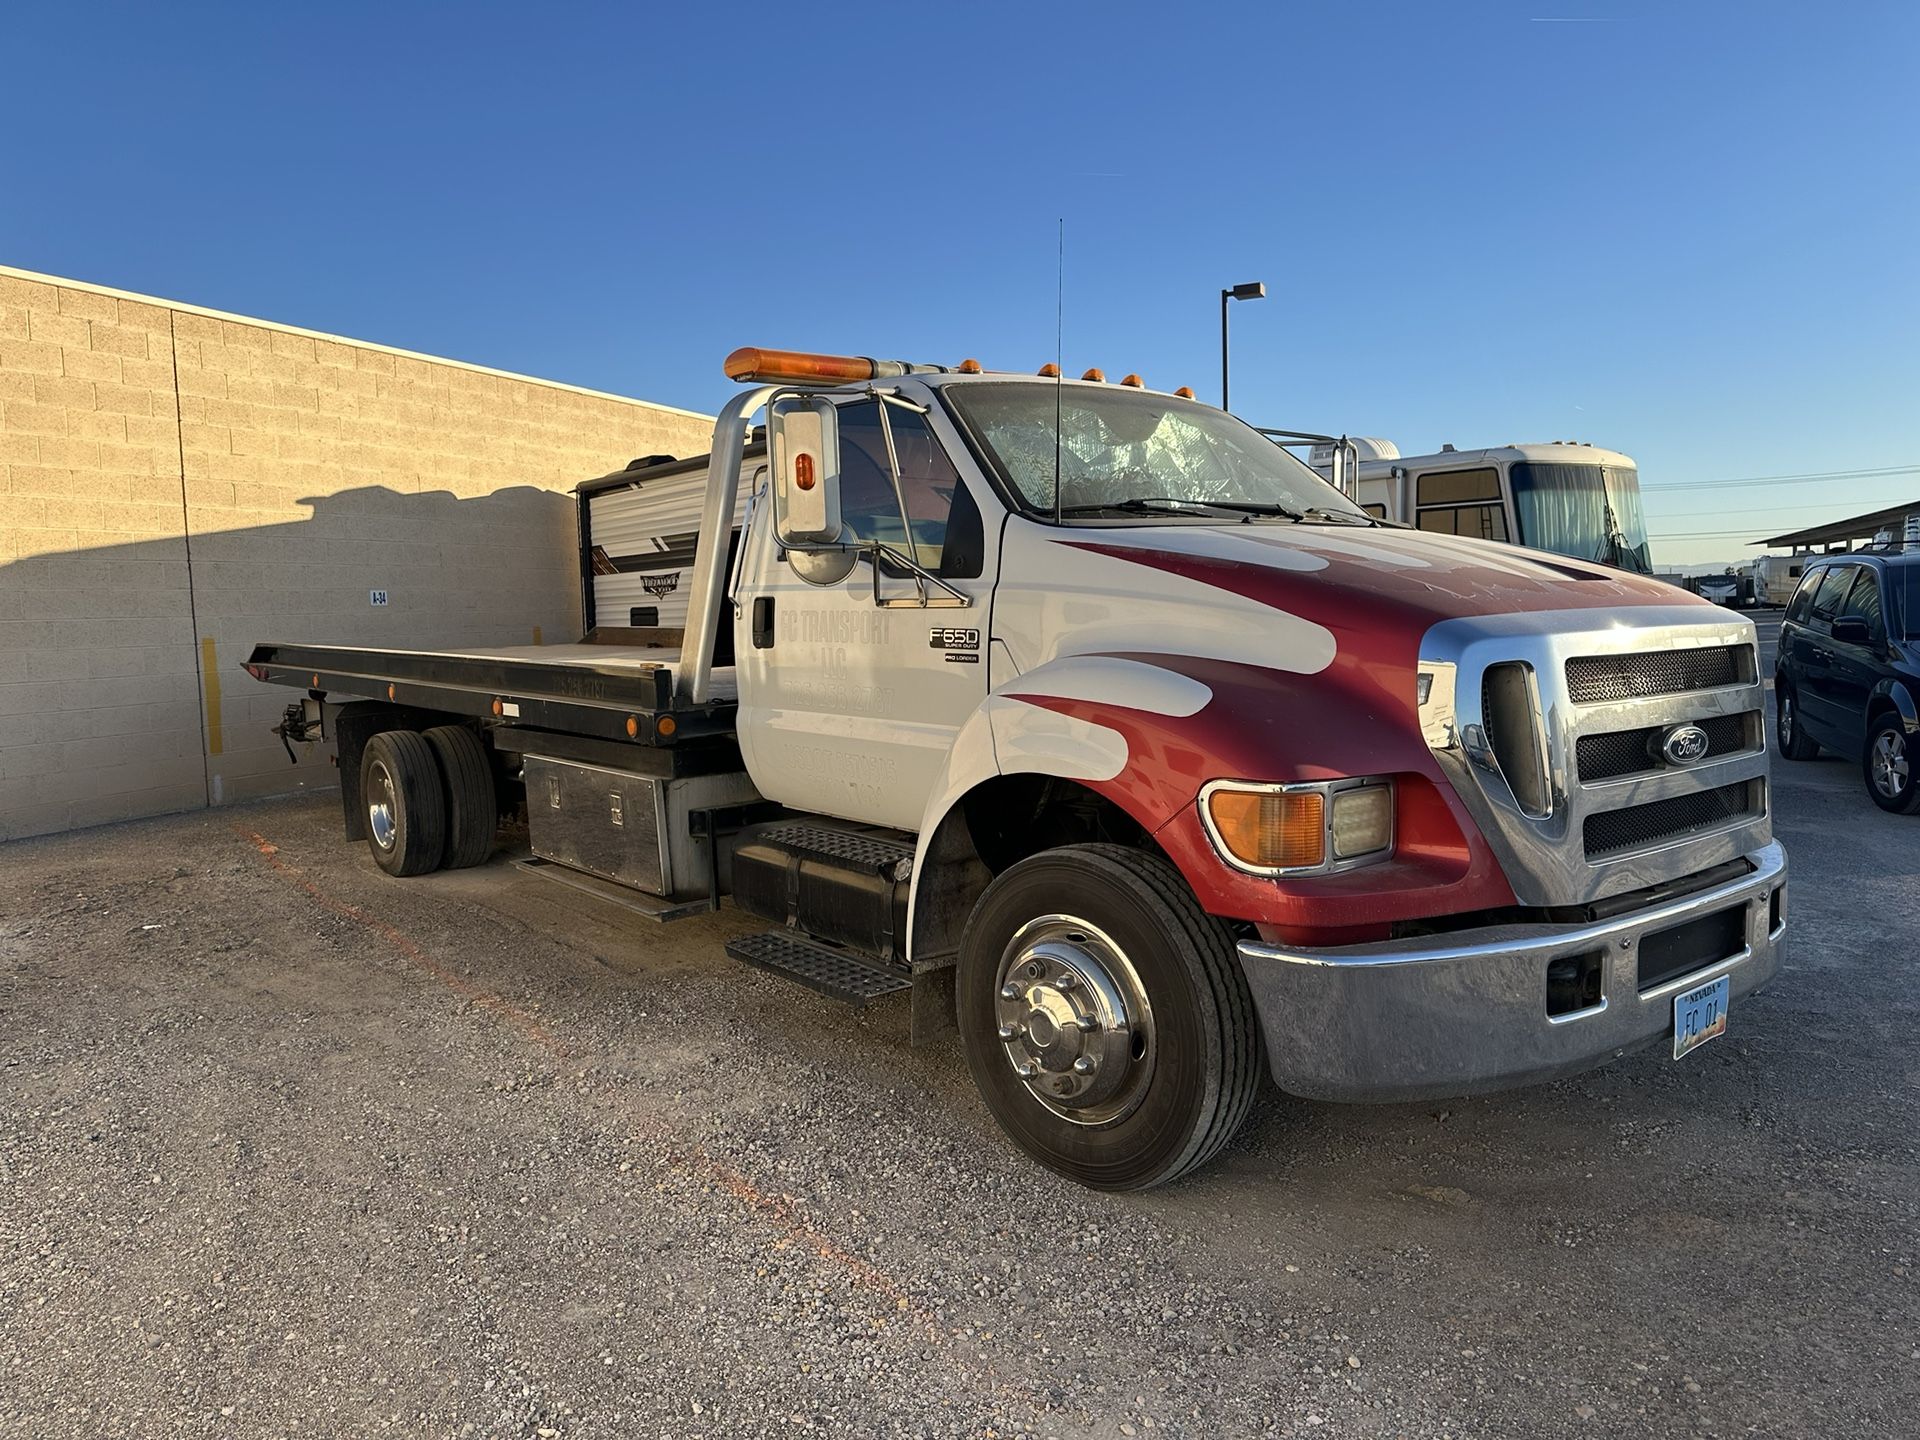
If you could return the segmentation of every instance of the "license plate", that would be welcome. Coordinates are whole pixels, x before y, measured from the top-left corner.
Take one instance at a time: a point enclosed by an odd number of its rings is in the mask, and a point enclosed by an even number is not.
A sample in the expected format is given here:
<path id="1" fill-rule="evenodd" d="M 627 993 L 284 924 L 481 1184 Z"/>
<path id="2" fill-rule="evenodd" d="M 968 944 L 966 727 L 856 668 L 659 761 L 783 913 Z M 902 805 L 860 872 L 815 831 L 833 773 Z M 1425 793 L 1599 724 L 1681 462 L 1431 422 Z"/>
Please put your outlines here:
<path id="1" fill-rule="evenodd" d="M 1674 1004 L 1674 1033 L 1673 1056 L 1677 1060 L 1693 1049 L 1724 1034 L 1727 1028 L 1730 993 L 1730 977 L 1723 976 L 1676 996 Z"/>

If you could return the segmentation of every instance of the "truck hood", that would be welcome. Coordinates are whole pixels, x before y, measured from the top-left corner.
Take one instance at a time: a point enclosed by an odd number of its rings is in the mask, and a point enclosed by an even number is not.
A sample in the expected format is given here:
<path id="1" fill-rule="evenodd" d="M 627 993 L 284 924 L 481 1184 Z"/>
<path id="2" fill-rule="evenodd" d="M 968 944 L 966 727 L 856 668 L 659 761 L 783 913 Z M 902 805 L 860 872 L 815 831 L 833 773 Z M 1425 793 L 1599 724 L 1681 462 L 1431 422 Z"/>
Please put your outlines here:
<path id="1" fill-rule="evenodd" d="M 1270 883 L 1223 873 L 1198 828 L 1194 802 L 1204 783 L 1225 778 L 1285 783 L 1371 774 L 1399 777 L 1403 828 L 1395 863 L 1314 883 L 1355 885 L 1354 917 L 1385 918 L 1383 891 L 1404 883 L 1406 915 L 1512 904 L 1505 880 L 1424 742 L 1415 700 L 1422 639 L 1437 623 L 1520 613 L 1562 614 L 1569 628 L 1603 628 L 1637 610 L 1658 611 L 1663 624 L 1696 610 L 1704 621 L 1726 615 L 1698 597 L 1647 577 L 1518 547 L 1407 530 L 1330 525 L 1156 525 L 1060 529 L 1013 520 L 1006 529 L 992 609 L 994 737 L 1001 767 L 1073 775 L 1119 803 L 1159 840 L 1218 914 L 1273 917 Z"/>
<path id="2" fill-rule="evenodd" d="M 1183 576 L 1284 609 L 1336 616 L 1355 605 L 1374 623 L 1427 627 L 1442 620 L 1494 614 L 1652 605 L 1704 605 L 1698 596 L 1643 575 L 1519 546 L 1412 530 L 1335 525 L 1136 526 L 1075 535 L 1061 543 L 1125 562 Z"/>

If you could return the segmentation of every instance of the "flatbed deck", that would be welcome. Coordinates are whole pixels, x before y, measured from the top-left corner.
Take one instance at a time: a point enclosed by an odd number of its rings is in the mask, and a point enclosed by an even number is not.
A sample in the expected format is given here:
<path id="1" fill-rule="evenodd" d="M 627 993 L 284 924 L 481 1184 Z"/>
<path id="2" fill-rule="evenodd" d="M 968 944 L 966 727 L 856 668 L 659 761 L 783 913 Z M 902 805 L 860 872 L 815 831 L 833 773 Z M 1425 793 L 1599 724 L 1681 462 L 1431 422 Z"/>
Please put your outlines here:
<path id="1" fill-rule="evenodd" d="M 696 707 L 677 699 L 682 650 L 677 644 L 577 643 L 427 650 L 270 643 L 257 644 L 245 666 L 253 678 L 300 689 L 335 701 L 352 697 L 501 721 L 517 726 L 632 744 L 663 746 L 732 731 L 736 691 L 730 666 L 713 670 L 715 698 Z"/>

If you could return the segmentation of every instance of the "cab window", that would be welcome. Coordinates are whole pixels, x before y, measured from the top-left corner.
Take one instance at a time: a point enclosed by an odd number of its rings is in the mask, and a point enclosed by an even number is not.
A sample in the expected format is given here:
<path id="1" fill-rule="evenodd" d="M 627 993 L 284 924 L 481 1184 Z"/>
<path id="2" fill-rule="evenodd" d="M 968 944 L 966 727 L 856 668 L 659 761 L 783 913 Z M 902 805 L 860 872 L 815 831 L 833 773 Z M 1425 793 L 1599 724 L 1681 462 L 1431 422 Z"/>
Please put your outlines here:
<path id="1" fill-rule="evenodd" d="M 1494 467 L 1420 474 L 1416 487 L 1417 527 L 1423 530 L 1503 541 L 1509 538 L 1498 473 Z"/>
<path id="2" fill-rule="evenodd" d="M 850 538 L 881 542 L 910 557 L 917 547 L 920 564 L 937 575 L 974 577 L 980 573 L 980 546 L 973 541 L 981 527 L 977 507 L 923 414 L 896 406 L 889 407 L 888 415 L 913 542 L 910 546 L 901 522 L 901 507 L 890 478 L 887 451 L 877 401 L 865 401 L 840 407 L 841 517 Z"/>
<path id="3" fill-rule="evenodd" d="M 1860 616 L 1867 621 L 1871 643 L 1878 644 L 1884 641 L 1886 632 L 1879 584 L 1876 572 L 1871 566 L 1861 566 L 1839 614 L 1845 616 Z"/>

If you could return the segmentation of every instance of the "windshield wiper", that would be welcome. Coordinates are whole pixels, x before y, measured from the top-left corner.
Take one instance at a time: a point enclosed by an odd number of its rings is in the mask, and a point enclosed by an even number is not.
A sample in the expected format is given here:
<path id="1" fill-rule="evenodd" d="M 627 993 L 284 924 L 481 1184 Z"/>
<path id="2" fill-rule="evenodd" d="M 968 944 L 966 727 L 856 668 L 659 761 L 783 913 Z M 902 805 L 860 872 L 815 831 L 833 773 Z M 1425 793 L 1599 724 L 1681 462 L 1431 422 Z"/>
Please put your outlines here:
<path id="1" fill-rule="evenodd" d="M 1202 512 L 1211 509 L 1223 508 L 1224 502 L 1199 501 L 1165 497 L 1129 497 L 1119 501 L 1077 504 L 1062 507 L 1060 513 L 1064 515 L 1104 512 L 1151 514 L 1176 514 Z"/>
<path id="2" fill-rule="evenodd" d="M 1376 527 L 1384 524 L 1378 518 L 1364 512 L 1336 511 L 1323 507 L 1316 506 L 1307 508 L 1303 516 L 1316 520 L 1322 520 L 1351 525 L 1356 524 L 1368 527 Z"/>

